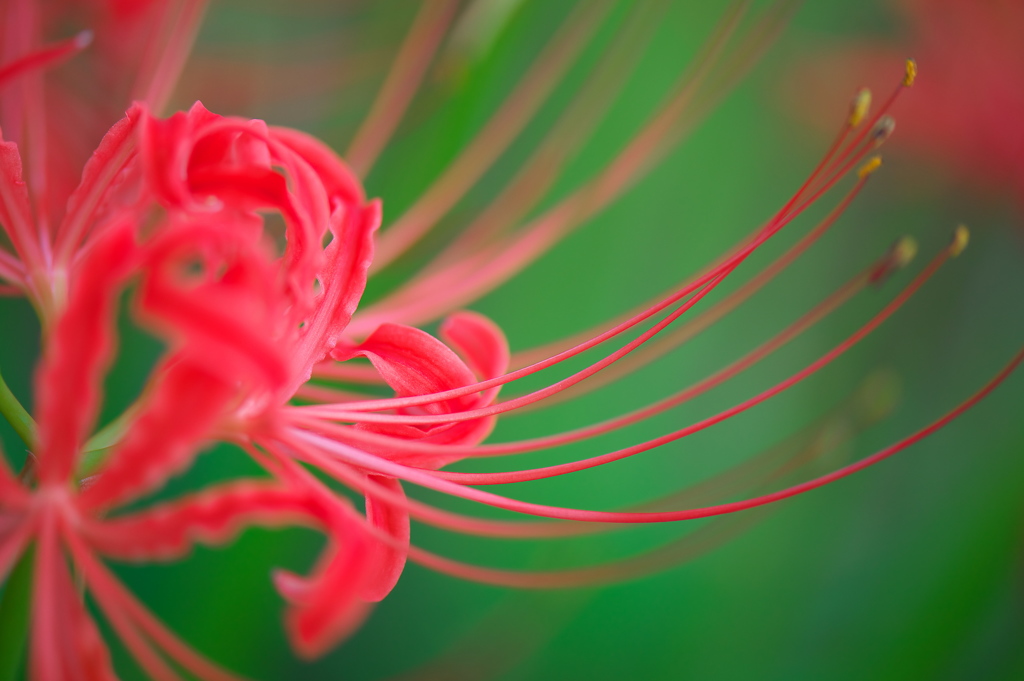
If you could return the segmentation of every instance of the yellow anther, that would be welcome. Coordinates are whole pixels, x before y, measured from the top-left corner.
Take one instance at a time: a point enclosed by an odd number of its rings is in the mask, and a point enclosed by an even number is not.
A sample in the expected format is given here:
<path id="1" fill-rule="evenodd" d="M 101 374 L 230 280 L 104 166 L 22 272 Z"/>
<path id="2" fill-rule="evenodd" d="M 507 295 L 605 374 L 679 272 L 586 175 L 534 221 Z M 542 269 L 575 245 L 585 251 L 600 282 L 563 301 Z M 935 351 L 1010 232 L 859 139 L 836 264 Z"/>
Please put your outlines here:
<path id="1" fill-rule="evenodd" d="M 893 245 L 891 255 L 891 263 L 893 267 L 902 268 L 908 265 L 914 258 L 918 251 L 918 243 L 914 238 L 907 236 L 902 237 Z"/>
<path id="2" fill-rule="evenodd" d="M 877 170 L 882 164 L 882 160 L 880 156 L 873 156 L 861 166 L 858 172 L 859 178 L 863 179 Z"/>
<path id="3" fill-rule="evenodd" d="M 871 104 L 872 96 L 871 91 L 867 88 L 861 88 L 851 102 L 848 124 L 851 128 L 859 125 L 867 114 Z"/>
<path id="4" fill-rule="evenodd" d="M 905 76 L 902 84 L 906 87 L 911 87 L 916 79 L 917 73 L 917 67 L 916 62 L 912 59 L 907 59 L 905 67 Z"/>
<path id="5" fill-rule="evenodd" d="M 968 245 L 970 237 L 970 230 L 963 224 L 957 226 L 954 231 L 952 243 L 949 248 L 950 255 L 953 257 L 959 256 Z"/>
<path id="6" fill-rule="evenodd" d="M 896 123 L 892 117 L 887 115 L 880 118 L 871 131 L 871 137 L 876 147 L 881 145 L 891 136 L 895 129 Z"/>

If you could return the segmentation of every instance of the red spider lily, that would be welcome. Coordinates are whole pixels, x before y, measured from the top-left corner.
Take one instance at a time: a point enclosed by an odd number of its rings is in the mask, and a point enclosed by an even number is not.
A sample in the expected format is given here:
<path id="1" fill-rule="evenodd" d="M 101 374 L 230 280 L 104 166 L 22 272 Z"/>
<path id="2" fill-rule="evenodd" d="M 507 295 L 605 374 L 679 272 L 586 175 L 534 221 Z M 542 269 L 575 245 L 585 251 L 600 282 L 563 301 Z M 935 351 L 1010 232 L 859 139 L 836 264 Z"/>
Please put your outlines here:
<path id="1" fill-rule="evenodd" d="M 0 17 L 6 36 L 0 56 L 0 121 L 4 141 L 4 225 L 14 253 L 0 251 L 0 276 L 8 283 L 1 292 L 28 294 L 47 324 L 61 308 L 67 272 L 83 234 L 94 219 L 104 194 L 133 153 L 129 130 L 92 154 L 101 137 L 135 98 L 158 110 L 165 104 L 183 65 L 205 7 L 203 0 L 92 0 L 88 2 L 54 2 L 43 5 L 32 0 L 6 0 L 0 4 Z M 93 176 L 82 183 L 82 169 L 88 159 Z M 80 33 L 66 38 L 67 26 L 81 27 Z"/>
<path id="2" fill-rule="evenodd" d="M 1019 85 L 1024 79 L 1024 58 L 1019 47 L 1019 36 L 1024 27 L 1024 7 L 1010 0 L 971 2 L 967 0 L 900 0 L 894 3 L 907 28 L 908 38 L 902 41 L 928 68 L 929 77 L 922 82 L 919 90 L 902 105 L 905 117 L 914 124 L 901 133 L 898 148 L 929 161 L 937 162 L 950 174 L 987 193 L 996 190 L 1009 193 L 1020 206 L 1024 206 L 1024 127 L 1020 122 L 1024 116 L 1024 96 Z M 876 83 L 896 51 L 881 41 L 829 48 L 812 67 L 801 67 L 801 88 L 818 101 L 827 101 L 829 84 L 848 77 Z"/>
<path id="3" fill-rule="evenodd" d="M 71 582 L 67 560 L 79 571 L 89 592 L 136 659 L 154 678 L 177 678 L 164 657 L 204 678 L 230 678 L 177 641 L 117 582 L 98 559 L 158 560 L 182 556 L 194 542 L 223 543 L 243 524 L 301 524 L 321 528 L 333 541 L 309 578 L 280 573 L 275 582 L 289 603 L 288 628 L 297 651 L 318 654 L 358 624 L 366 610 L 366 592 L 373 596 L 377 559 L 365 521 L 348 503 L 309 484 L 302 474 L 269 466 L 276 479 L 241 481 L 204 490 L 194 496 L 133 511 L 118 511 L 161 485 L 174 472 L 189 466 L 203 445 L 251 393 L 271 393 L 289 379 L 284 355 L 263 350 L 259 335 L 283 314 L 284 300 L 271 284 L 276 270 L 268 253 L 242 235 L 192 224 L 171 224 L 139 244 L 131 220 L 125 220 L 97 238 L 75 267 L 69 303 L 51 331 L 38 379 L 37 485 L 28 488 L 17 481 L 4 464 L 0 472 L 2 527 L 0 531 L 0 572 L 5 574 L 30 541 L 36 545 L 31 660 L 33 678 L 114 678 L 104 647 Z M 88 440 L 101 398 L 101 382 L 114 348 L 113 326 L 118 294 L 137 277 L 140 316 L 156 329 L 174 329 L 171 349 L 155 371 L 130 421 L 85 486 L 78 484 L 87 454 L 97 447 Z M 189 302 L 197 298 L 219 311 L 218 324 L 211 324 L 205 309 Z"/>
<path id="4" fill-rule="evenodd" d="M 731 379 L 777 350 L 858 293 L 910 263 L 915 247 L 905 239 L 766 343 L 700 382 L 633 412 L 576 430 L 525 441 L 483 444 L 499 414 L 552 402 L 605 382 L 676 347 L 748 299 L 831 228 L 881 163 L 873 154 L 893 130 L 887 111 L 914 79 L 913 63 L 892 96 L 869 118 L 869 95 L 859 94 L 835 142 L 801 187 L 772 217 L 707 269 L 603 330 L 512 356 L 496 324 L 460 308 L 497 286 L 628 190 L 738 78 L 784 17 L 786 3 L 768 10 L 733 50 L 748 4 L 738 2 L 723 20 L 695 66 L 609 164 L 551 208 L 527 220 L 568 161 L 584 144 L 628 75 L 632 43 L 657 21 L 657 13 L 637 10 L 584 91 L 509 187 L 433 264 L 383 299 L 356 312 L 371 266 L 384 267 L 421 239 L 512 143 L 601 24 L 612 3 L 580 3 L 503 107 L 429 190 L 375 242 L 382 205 L 367 199 L 355 174 L 325 145 L 307 135 L 254 120 L 217 116 L 200 105 L 162 120 L 154 111 L 168 89 L 169 76 L 153 77 L 152 93 L 108 133 L 89 162 L 54 234 L 33 218 L 40 204 L 25 187 L 18 144 L 3 145 L 0 216 L 15 252 L 0 259 L 0 275 L 31 296 L 48 323 L 39 381 L 38 486 L 23 486 L 4 468 L 0 568 L 7 569 L 29 540 L 38 546 L 34 592 L 33 677 L 63 679 L 82 667 L 98 678 L 111 675 L 99 637 L 70 584 L 68 557 L 131 652 L 155 678 L 175 678 L 167 660 L 207 678 L 224 676 L 169 634 L 110 575 L 97 557 L 145 561 L 181 557 L 195 541 L 221 543 L 243 524 L 312 524 L 333 540 L 309 579 L 279 572 L 274 583 L 291 605 L 286 621 L 293 645 L 302 655 L 317 656 L 356 627 L 371 603 L 388 595 L 409 557 L 437 570 L 488 583 L 540 589 L 629 578 L 687 559 L 734 534 L 751 520 L 714 525 L 652 553 L 617 563 L 553 573 L 525 573 L 461 564 L 411 545 L 410 518 L 467 534 L 509 537 L 563 537 L 629 524 L 724 516 L 810 491 L 883 460 L 942 427 L 987 394 L 1017 366 L 1023 354 L 972 397 L 935 423 L 863 460 L 790 486 L 780 484 L 828 448 L 820 422 L 799 435 L 796 454 L 769 452 L 729 476 L 635 509 L 597 511 L 532 504 L 484 491 L 475 485 L 522 482 L 572 473 L 633 456 L 727 420 L 792 387 L 834 361 L 895 313 L 968 239 L 963 229 L 891 301 L 848 338 L 780 383 L 714 416 L 633 446 L 566 463 L 497 473 L 455 473 L 439 469 L 460 459 L 534 452 L 595 437 L 657 415 Z M 110 430 L 89 440 L 100 399 L 100 382 L 112 350 L 112 320 L 117 294 L 136 281 L 138 319 L 172 344 L 142 396 Z M 364 175 L 397 126 L 456 11 L 457 3 L 426 3 L 350 153 Z M 124 509 L 188 466 L 207 440 L 229 441 L 243 448 L 270 473 L 270 480 L 241 481 L 136 511 Z M 851 175 L 853 182 L 821 223 L 727 298 L 693 316 L 693 311 L 762 246 Z M 571 522 L 548 523 L 487 520 L 455 514 L 406 497 L 400 480 L 514 512 Z M 582 369 L 538 390 L 498 402 L 501 386 L 545 370 L 634 330 L 640 334 Z M 312 466 L 366 498 L 365 517 L 305 467 Z M 439 340 L 414 326 L 443 318 Z M 719 501 L 769 485 L 771 489 L 728 504 Z M 379 398 L 366 385 L 392 388 L 395 398 Z M 42 64 L 66 55 L 59 51 L 31 56 Z M 177 52 L 158 73 L 172 72 L 182 57 Z M 183 14 L 198 12 L 199 3 L 183 2 Z"/>

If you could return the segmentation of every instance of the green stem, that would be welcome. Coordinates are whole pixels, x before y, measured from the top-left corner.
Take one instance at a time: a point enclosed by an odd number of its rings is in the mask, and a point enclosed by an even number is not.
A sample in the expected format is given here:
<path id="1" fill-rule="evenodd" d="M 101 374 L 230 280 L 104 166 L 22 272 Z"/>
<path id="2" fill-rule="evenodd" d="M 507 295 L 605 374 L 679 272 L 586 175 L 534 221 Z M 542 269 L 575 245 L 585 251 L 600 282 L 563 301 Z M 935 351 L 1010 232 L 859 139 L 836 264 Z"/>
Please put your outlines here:
<path id="1" fill-rule="evenodd" d="M 0 598 L 0 681 L 13 681 L 18 678 L 25 652 L 29 625 L 29 612 L 32 578 L 33 552 L 30 547 L 22 556 L 10 574 Z M 13 394 L 0 374 L 0 413 L 11 425 L 17 434 L 31 450 L 35 446 L 37 429 L 33 419 Z"/>
<path id="2" fill-rule="evenodd" d="M 0 601 L 0 681 L 15 681 L 18 677 L 25 651 L 29 625 L 29 608 L 32 579 L 33 551 L 30 547 L 23 555 L 12 571 Z"/>
<path id="3" fill-rule="evenodd" d="M 11 425 L 19 436 L 30 449 L 34 447 L 37 429 L 33 419 L 13 394 L 0 374 L 0 413 Z"/>

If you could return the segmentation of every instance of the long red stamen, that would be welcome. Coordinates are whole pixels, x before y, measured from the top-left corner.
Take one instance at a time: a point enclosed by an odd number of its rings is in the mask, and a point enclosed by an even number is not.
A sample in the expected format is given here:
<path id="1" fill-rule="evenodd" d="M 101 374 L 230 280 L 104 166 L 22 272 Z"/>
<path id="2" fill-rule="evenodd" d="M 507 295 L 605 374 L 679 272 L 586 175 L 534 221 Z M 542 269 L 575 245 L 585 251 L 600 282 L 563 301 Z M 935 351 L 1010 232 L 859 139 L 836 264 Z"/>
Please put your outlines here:
<path id="1" fill-rule="evenodd" d="M 145 102 L 152 111 L 159 112 L 165 107 L 179 78 L 195 39 L 206 7 L 206 0 L 181 0 L 177 3 L 167 2 L 167 11 L 163 21 L 158 25 L 168 28 L 165 40 L 155 39 L 150 42 L 150 50 L 143 62 L 135 88 L 135 99 Z"/>
<path id="2" fill-rule="evenodd" d="M 74 532 L 65 532 L 65 539 L 93 594 L 113 626 L 140 663 L 156 678 L 177 679 L 181 678 L 169 668 L 142 635 L 148 637 L 173 660 L 197 677 L 214 681 L 240 681 L 242 677 L 234 675 L 215 665 L 194 651 L 168 630 L 131 594 L 110 573 L 94 556 Z"/>
<path id="3" fill-rule="evenodd" d="M 637 523 L 656 522 L 667 522 L 716 516 L 765 505 L 807 492 L 853 474 L 879 462 L 907 448 L 944 427 L 979 402 L 1008 377 L 1024 360 L 1023 346 L 1009 363 L 992 379 L 976 393 L 932 424 L 870 456 L 831 473 L 777 492 L 737 502 L 680 511 L 645 513 L 615 513 L 559 507 L 520 501 L 436 478 L 428 472 L 387 461 L 348 446 L 313 434 L 291 429 L 286 433 L 293 446 L 305 449 L 314 448 L 359 466 L 458 497 L 511 511 L 544 517 L 591 522 Z"/>
<path id="4" fill-rule="evenodd" d="M 415 278 L 404 287 L 354 318 L 350 331 L 356 336 L 367 332 L 386 319 L 415 325 L 430 321 L 485 294 L 514 275 L 587 220 L 600 212 L 618 198 L 680 140 L 697 119 L 686 115 L 700 92 L 700 87 L 710 76 L 713 66 L 736 29 L 748 3 L 739 2 L 723 21 L 719 32 L 708 45 L 706 54 L 697 62 L 692 73 L 685 74 L 678 81 L 674 92 L 645 125 L 598 175 L 520 230 L 519 234 L 443 269 L 432 277 Z"/>
<path id="5" fill-rule="evenodd" d="M 506 455 L 537 451 L 589 439 L 640 422 L 684 403 L 708 391 L 743 372 L 783 346 L 826 316 L 864 287 L 878 278 L 881 271 L 890 271 L 907 263 L 907 247 L 897 249 L 858 275 L 801 318 L 735 362 L 704 379 L 648 406 L 596 424 L 554 435 L 507 443 L 470 446 L 433 445 L 403 440 L 396 441 L 368 432 L 350 429 L 337 429 L 333 431 L 345 440 L 356 444 L 360 442 L 384 444 L 400 450 L 454 454 L 458 453 L 474 457 Z M 313 419 L 297 418 L 295 422 L 316 427 Z"/>
<path id="6" fill-rule="evenodd" d="M 756 237 L 718 265 L 701 276 L 691 280 L 674 294 L 640 313 L 583 343 L 530 366 L 507 373 L 503 376 L 456 389 L 420 396 L 387 399 L 333 406 L 296 407 L 307 414 L 330 418 L 358 420 L 352 413 L 367 410 L 378 410 L 416 406 L 467 395 L 504 384 L 554 365 L 583 352 L 629 329 L 692 294 L 694 299 L 683 304 L 658 325 L 633 342 L 590 367 L 558 383 L 547 395 L 574 384 L 624 356 L 647 340 L 684 312 L 740 264 L 761 245 L 796 217 L 797 213 L 778 214 L 764 226 Z M 861 171 L 861 180 L 870 173 Z"/>
<path id="7" fill-rule="evenodd" d="M 576 588 L 629 581 L 689 562 L 715 549 L 740 535 L 765 517 L 768 510 L 764 508 L 740 515 L 717 518 L 698 530 L 641 555 L 594 566 L 554 571 L 528 571 L 506 570 L 469 564 L 444 557 L 414 546 L 408 548 L 409 558 L 423 566 L 444 574 L 481 583 L 523 589 L 553 589 Z"/>
<path id="8" fill-rule="evenodd" d="M 468 484 L 484 484 L 539 479 L 587 469 L 634 455 L 693 434 L 733 417 L 758 405 L 803 381 L 841 356 L 873 331 L 900 308 L 937 270 L 949 255 L 949 250 L 944 250 L 903 290 L 890 303 L 859 329 L 831 350 L 787 379 L 732 407 L 691 425 L 643 443 L 609 453 L 570 463 L 529 470 L 516 471 L 511 473 L 473 474 L 438 471 L 436 475 Z M 713 376 L 709 382 L 713 384 L 728 377 L 734 371 L 740 371 L 745 360 L 759 353 L 755 351 L 719 376 Z"/>
<path id="9" fill-rule="evenodd" d="M 440 253 L 431 260 L 419 277 L 445 269 L 478 257 L 484 248 L 530 213 L 558 180 L 565 163 L 577 153 L 592 136 L 634 71 L 643 53 L 642 46 L 646 44 L 669 3 L 636 3 L 612 45 L 602 56 L 601 62 L 591 71 L 585 84 L 533 153 L 501 193 Z M 717 46 L 728 33 L 732 23 L 727 21 L 720 24 L 708 44 Z M 706 62 L 706 57 L 698 57 L 694 63 Z"/>
<path id="10" fill-rule="evenodd" d="M 424 3 L 395 58 L 390 71 L 376 99 L 344 156 L 349 165 L 362 177 L 366 177 L 396 128 L 417 91 L 438 47 L 441 43 L 458 8 L 461 0 L 441 0 L 433 2 Z"/>
<path id="11" fill-rule="evenodd" d="M 756 485 L 765 485 L 796 470 L 852 437 L 856 429 L 868 424 L 888 410 L 883 399 L 883 407 L 872 413 L 860 407 L 851 424 L 844 423 L 852 419 L 844 415 L 850 408 L 842 405 L 773 447 L 724 472 L 656 499 L 623 509 L 629 511 L 647 511 L 671 509 L 683 505 L 699 505 L 735 495 Z M 393 492 L 344 463 L 324 456 L 310 457 L 300 449 L 291 453 L 297 459 L 311 464 L 358 492 L 403 509 L 416 519 L 439 528 L 466 534 L 497 538 L 554 538 L 587 535 L 622 528 L 622 525 L 563 521 L 551 522 L 492 520 L 466 516 L 443 510 Z M 331 436 L 337 434 L 340 427 L 329 424 L 321 424 L 313 430 Z M 251 447 L 245 447 L 259 462 L 265 458 Z M 282 464 L 289 464 L 289 459 L 283 453 L 278 455 Z M 878 406 L 878 395 L 870 394 L 873 405 Z M 837 425 L 843 425 L 836 437 Z M 272 445 L 260 443 L 272 451 Z"/>
<path id="12" fill-rule="evenodd" d="M 492 381 L 486 381 L 464 388 L 426 396 L 373 401 L 362 403 L 331 406 L 295 407 L 310 416 L 366 422 L 423 424 L 456 422 L 510 411 L 543 399 L 575 385 L 611 365 L 648 341 L 687 311 L 709 293 L 748 256 L 751 251 L 767 237 L 762 237 L 748 247 L 747 252 L 730 263 L 706 282 L 685 302 L 648 330 L 613 353 L 568 377 L 527 395 L 483 408 L 442 415 L 400 415 L 360 413 L 363 408 L 378 410 L 384 408 L 414 406 L 452 397 L 460 393 L 469 394 L 482 388 L 501 384 L 539 368 L 543 362 L 523 370 L 512 372 Z M 782 227 L 780 223 L 775 227 L 775 231 Z M 577 346 L 577 355 L 583 346 Z"/>
<path id="13" fill-rule="evenodd" d="M 0 67 L 0 87 L 4 87 L 11 81 L 26 73 L 37 70 L 44 70 L 55 66 L 77 54 L 91 44 L 93 36 L 91 31 L 85 30 L 71 38 L 42 47 L 24 56 L 9 62 Z"/>
<path id="14" fill-rule="evenodd" d="M 575 8 L 521 81 L 477 136 L 413 206 L 382 234 L 375 253 L 373 269 L 377 271 L 402 254 L 432 228 L 437 222 L 483 174 L 514 139 L 533 116 L 564 75 L 612 7 L 612 2 L 601 1 L 580 4 Z"/>
<path id="15" fill-rule="evenodd" d="M 769 283 L 823 236 L 826 232 L 846 210 L 866 183 L 867 176 L 861 178 L 826 218 L 763 270 L 727 296 L 692 319 L 648 344 L 620 362 L 588 380 L 546 400 L 542 406 L 549 407 L 574 397 L 591 392 L 615 381 L 650 363 L 695 337 L 734 310 Z M 524 412 L 532 407 L 525 407 Z"/>
<path id="16" fill-rule="evenodd" d="M 599 326 L 528 350 L 520 351 L 514 354 L 511 363 L 514 368 L 528 366 L 557 353 L 562 349 L 576 345 L 599 333 L 604 326 Z M 792 209 L 798 199 L 822 173 L 825 167 L 836 154 L 852 128 L 858 124 L 863 117 L 863 112 L 856 115 L 852 112 L 831 145 L 814 170 L 794 196 L 783 208 L 781 212 Z M 857 184 L 849 197 L 840 203 L 840 207 L 791 250 L 795 252 L 793 258 L 818 238 L 817 232 L 829 228 L 824 224 L 835 218 L 852 200 L 854 195 L 859 192 L 861 183 Z M 726 259 L 734 255 L 738 250 L 757 237 L 760 227 L 726 254 L 693 277 L 687 283 L 717 267 Z M 623 321 L 645 309 L 659 299 L 669 295 L 671 291 L 668 291 L 616 319 L 616 323 Z M 853 108 L 864 108 L 870 101 L 870 94 L 862 90 L 856 99 L 862 103 L 858 106 L 856 100 Z M 700 325 L 695 319 L 691 324 L 696 328 Z M 685 332 L 679 331 L 679 337 L 686 337 Z"/>

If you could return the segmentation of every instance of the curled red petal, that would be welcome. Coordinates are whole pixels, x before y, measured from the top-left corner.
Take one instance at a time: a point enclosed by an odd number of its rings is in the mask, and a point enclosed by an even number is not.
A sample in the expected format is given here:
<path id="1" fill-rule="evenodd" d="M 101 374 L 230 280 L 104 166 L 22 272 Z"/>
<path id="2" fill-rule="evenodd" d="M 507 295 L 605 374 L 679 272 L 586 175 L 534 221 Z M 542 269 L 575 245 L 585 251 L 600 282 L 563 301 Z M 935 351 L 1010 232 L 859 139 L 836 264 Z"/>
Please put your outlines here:
<path id="1" fill-rule="evenodd" d="M 440 340 L 417 328 L 396 324 L 387 323 L 382 325 L 361 344 L 338 358 L 345 359 L 355 356 L 366 356 L 388 384 L 400 396 L 428 394 L 473 383 L 475 378 L 472 372 L 458 356 Z M 423 408 L 432 413 L 447 413 L 461 409 L 466 398 L 454 399 L 427 405 Z"/>
<path id="2" fill-rule="evenodd" d="M 449 316 L 441 325 L 439 330 L 442 338 L 458 351 L 480 380 L 487 380 L 504 374 L 508 369 L 511 355 L 507 339 L 498 325 L 483 315 L 469 311 L 460 311 Z M 478 395 L 478 406 L 489 404 L 497 397 L 500 386 L 496 386 Z"/>
<path id="3" fill-rule="evenodd" d="M 305 160 L 323 180 L 330 198 L 339 200 L 344 204 L 357 206 L 365 203 L 365 193 L 359 180 L 343 161 L 332 149 L 308 134 L 292 129 L 275 127 L 270 130 L 274 137 Z"/>
<path id="4" fill-rule="evenodd" d="M 284 486 L 267 482 L 241 481 L 220 485 L 181 499 L 152 506 L 144 510 L 107 519 L 89 521 L 82 531 L 92 547 L 108 557 L 132 561 L 172 560 L 186 556 L 195 542 L 219 546 L 232 539 L 239 530 L 248 525 L 275 527 L 290 525 L 324 525 L 324 517 L 317 504 L 311 502 L 309 497 Z"/>
<path id="5" fill-rule="evenodd" d="M 222 379 L 186 362 L 159 370 L 155 386 L 121 442 L 112 450 L 107 463 L 91 485 L 82 492 L 80 503 L 86 508 L 106 508 L 136 498 L 161 486 L 169 476 L 187 467 L 199 451 L 202 443 L 222 418 L 235 393 L 235 387 Z"/>
<path id="6" fill-rule="evenodd" d="M 409 513 L 402 505 L 387 502 L 378 497 L 366 496 L 366 516 L 368 522 L 394 539 L 395 546 L 379 545 L 378 551 L 380 556 L 377 562 L 377 569 L 363 590 L 362 597 L 365 601 L 377 602 L 386 597 L 398 582 L 407 560 L 411 533 Z M 404 491 L 399 480 L 388 476 L 370 475 L 372 481 L 387 490 L 405 499 Z"/>
<path id="7" fill-rule="evenodd" d="M 120 285 L 127 276 L 136 260 L 137 250 L 131 232 L 132 225 L 123 223 L 91 248 L 73 273 L 70 299 L 50 336 L 36 380 L 39 435 L 39 477 L 42 482 L 64 482 L 68 480 L 81 444 L 93 425 L 101 399 L 101 381 L 114 348 L 112 329 Z"/>
<path id="8" fill-rule="evenodd" d="M 420 329 L 394 324 L 383 324 L 361 345 L 334 354 L 337 359 L 366 356 L 399 397 L 434 393 L 476 383 L 477 376 L 460 356 L 441 341 Z M 449 318 L 442 331 L 484 379 L 503 373 L 508 363 L 509 353 L 506 341 L 498 327 L 481 315 L 465 312 Z M 355 427 L 402 440 L 419 440 L 436 444 L 475 444 L 486 438 L 493 428 L 496 419 L 488 417 L 432 426 L 374 423 L 359 423 Z M 418 453 L 377 443 L 367 446 L 374 453 L 412 466 L 435 469 L 459 459 L 462 455 L 449 453 Z M 493 401 L 498 391 L 491 389 L 481 393 L 466 395 L 425 405 L 409 413 L 450 414 L 485 406 Z"/>
<path id="9" fill-rule="evenodd" d="M 232 232 L 218 231 L 199 224 L 174 226 L 155 240 L 147 249 L 149 257 L 138 299 L 138 308 L 142 317 L 176 342 L 179 350 L 186 353 L 191 361 L 230 382 L 274 390 L 289 377 L 288 360 L 274 332 L 279 328 L 283 303 L 273 285 L 274 269 L 269 258 L 259 245 L 248 243 Z"/>
<path id="10" fill-rule="evenodd" d="M 191 202 L 191 193 L 188 186 L 189 159 L 194 129 L 204 123 L 211 122 L 218 117 L 197 103 L 187 112 L 179 112 L 166 119 L 159 119 L 148 115 L 143 117 L 140 132 L 140 152 L 149 187 L 161 202 L 170 206 L 188 206 Z"/>
<path id="11" fill-rule="evenodd" d="M 338 238 L 336 225 L 352 212 L 362 210 L 362 203 L 353 201 L 352 177 L 339 161 L 331 162 L 311 144 L 281 129 L 268 130 L 262 121 L 215 116 L 198 103 L 189 111 L 164 120 L 148 118 L 143 128 L 142 154 L 148 183 L 158 201 L 174 213 L 207 220 L 211 229 L 256 225 L 256 234 L 264 232 L 263 211 L 278 211 L 285 220 L 284 249 L 276 278 L 288 299 L 290 325 L 300 327 L 317 307 L 314 282 L 319 278 L 323 286 L 325 268 L 330 269 L 322 243 L 329 230 Z M 277 239 L 269 234 L 263 237 L 269 244 Z M 362 285 L 351 287 L 361 294 Z"/>
<path id="12" fill-rule="evenodd" d="M 377 556 L 375 543 L 371 541 L 361 520 L 356 519 L 353 513 L 336 514 L 332 521 L 331 534 L 343 536 L 344 540 L 324 553 L 310 576 L 303 578 L 281 571 L 275 572 L 275 584 L 291 606 L 286 614 L 285 622 L 291 644 L 298 654 L 308 659 L 319 657 L 354 631 L 369 613 L 371 606 L 362 597 L 364 586 L 374 573 Z"/>
<path id="13" fill-rule="evenodd" d="M 381 223 L 381 203 L 374 200 L 362 208 L 338 207 L 335 220 L 341 224 L 326 250 L 327 263 L 320 279 L 323 290 L 310 317 L 305 324 L 296 354 L 299 370 L 287 393 L 291 395 L 297 387 L 309 379 L 313 366 L 324 358 L 335 347 L 341 334 L 347 326 L 366 287 L 367 275 L 373 256 L 374 236 Z"/>
<path id="14" fill-rule="evenodd" d="M 173 559 L 186 554 L 195 542 L 214 544 L 224 543 L 243 527 L 249 525 L 279 526 L 300 524 L 320 527 L 332 541 L 309 576 L 301 577 L 282 572 L 275 573 L 274 581 L 282 595 L 290 604 L 286 617 L 286 625 L 294 648 L 306 658 L 320 655 L 353 630 L 370 610 L 362 596 L 365 586 L 377 572 L 378 553 L 362 518 L 345 502 L 325 490 L 250 481 L 223 485 L 182 500 L 160 505 L 132 514 L 105 520 L 91 520 L 81 530 L 95 549 L 111 557 L 134 560 Z"/>

